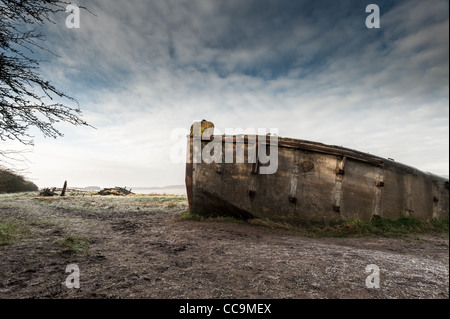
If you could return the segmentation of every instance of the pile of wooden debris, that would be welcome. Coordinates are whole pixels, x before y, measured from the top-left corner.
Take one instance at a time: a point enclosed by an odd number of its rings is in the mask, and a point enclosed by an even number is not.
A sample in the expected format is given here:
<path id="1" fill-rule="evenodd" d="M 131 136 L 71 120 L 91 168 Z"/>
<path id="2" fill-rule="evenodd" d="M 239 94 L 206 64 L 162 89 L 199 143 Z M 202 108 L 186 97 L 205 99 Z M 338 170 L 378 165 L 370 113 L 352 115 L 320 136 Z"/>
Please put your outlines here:
<path id="1" fill-rule="evenodd" d="M 41 189 L 39 195 L 42 196 L 58 196 L 58 194 L 54 191 L 56 191 L 56 187 L 52 187 L 54 188 L 45 188 Z"/>
<path id="2" fill-rule="evenodd" d="M 131 192 L 131 188 L 130 190 L 125 189 L 127 188 L 117 187 L 113 187 L 115 188 L 105 188 L 101 190 L 96 194 L 101 195 L 114 195 L 118 196 L 131 195 L 135 194 Z"/>
<path id="3" fill-rule="evenodd" d="M 58 196 L 58 193 L 56 193 L 57 188 L 55 187 L 51 187 L 53 188 L 44 188 L 41 190 L 40 191 L 39 195 L 42 196 Z M 67 185 L 67 181 L 65 181 L 62 189 L 57 189 L 61 191 L 60 192 L 59 196 L 65 196 Z"/>

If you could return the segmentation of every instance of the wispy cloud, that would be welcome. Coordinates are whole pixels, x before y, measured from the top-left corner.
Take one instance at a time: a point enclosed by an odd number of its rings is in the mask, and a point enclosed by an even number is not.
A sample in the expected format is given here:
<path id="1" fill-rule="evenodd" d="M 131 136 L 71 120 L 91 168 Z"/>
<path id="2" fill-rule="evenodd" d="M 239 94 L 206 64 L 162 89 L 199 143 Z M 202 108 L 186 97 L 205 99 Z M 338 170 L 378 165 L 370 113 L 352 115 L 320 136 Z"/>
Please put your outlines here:
<path id="1" fill-rule="evenodd" d="M 100 1 L 85 4 L 98 16 L 83 13 L 79 30 L 65 28 L 62 21 L 48 28 L 48 42 L 61 58 L 44 67 L 46 74 L 78 100 L 88 120 L 97 130 L 63 127 L 67 137 L 57 141 L 38 138 L 33 157 L 32 175 L 44 185 L 67 174 L 77 185 L 96 184 L 159 185 L 184 183 L 184 165 L 170 163 L 170 130 L 179 127 L 188 128 L 193 120 L 207 118 L 223 129 L 227 127 L 278 127 L 280 135 L 314 140 L 354 148 L 387 157 L 440 174 L 448 174 L 448 136 L 449 132 L 448 87 L 448 1 L 386 1 L 381 6 L 381 29 L 366 29 L 365 24 L 365 2 L 343 1 L 136 1 Z M 43 164 L 53 153 L 59 153 L 58 158 L 51 166 Z"/>

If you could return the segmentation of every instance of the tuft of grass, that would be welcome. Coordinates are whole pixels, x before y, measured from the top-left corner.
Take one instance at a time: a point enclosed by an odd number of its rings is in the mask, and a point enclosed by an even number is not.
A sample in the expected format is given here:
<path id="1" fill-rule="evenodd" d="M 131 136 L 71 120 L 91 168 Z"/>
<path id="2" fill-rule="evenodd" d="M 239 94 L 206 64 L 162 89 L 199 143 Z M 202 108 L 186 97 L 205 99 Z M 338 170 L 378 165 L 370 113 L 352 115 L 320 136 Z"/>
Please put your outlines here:
<path id="1" fill-rule="evenodd" d="M 207 217 L 196 213 L 190 212 L 186 212 L 180 215 L 180 219 L 185 220 L 197 221 L 206 222 L 215 222 L 213 221 L 222 222 L 230 222 L 245 223 L 245 220 L 230 216 L 225 216 Z"/>
<path id="2" fill-rule="evenodd" d="M 20 228 L 16 225 L 8 223 L 0 222 L 0 247 L 8 244 L 15 239 L 17 235 L 20 232 Z"/>
<path id="3" fill-rule="evenodd" d="M 62 240 L 60 244 L 63 248 L 64 253 L 65 252 L 79 254 L 87 253 L 90 243 L 86 240 L 82 238 L 74 236 L 69 236 Z"/>
<path id="4" fill-rule="evenodd" d="M 259 226 L 273 230 L 288 231 L 296 233 L 302 233 L 302 229 L 298 226 L 284 222 L 280 222 L 271 220 L 264 218 L 257 218 L 253 219 L 249 219 L 248 222 L 253 225 L 258 226 Z"/>
<path id="5" fill-rule="evenodd" d="M 442 220 L 432 219 L 429 221 L 429 225 L 430 227 L 432 232 L 449 232 L 449 220 Z"/>
<path id="6" fill-rule="evenodd" d="M 199 221 L 205 221 L 207 218 L 201 215 L 194 213 L 190 212 L 186 212 L 180 215 L 180 219 L 184 220 Z"/>

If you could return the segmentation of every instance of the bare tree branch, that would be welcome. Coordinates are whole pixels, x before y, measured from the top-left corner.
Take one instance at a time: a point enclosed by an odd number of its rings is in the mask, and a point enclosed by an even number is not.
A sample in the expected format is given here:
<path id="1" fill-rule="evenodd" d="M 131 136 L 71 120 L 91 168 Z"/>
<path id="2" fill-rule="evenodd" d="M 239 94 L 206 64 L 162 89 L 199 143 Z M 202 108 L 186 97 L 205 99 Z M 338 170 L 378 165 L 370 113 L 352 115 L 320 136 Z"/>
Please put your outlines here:
<path id="1" fill-rule="evenodd" d="M 57 13 L 64 12 L 66 7 L 70 2 L 55 0 L 37 0 L 33 1 L 15 0 L 0 0 L 0 137 L 0 141 L 16 140 L 26 145 L 33 145 L 33 137 L 29 132 L 30 127 L 36 127 L 46 136 L 55 138 L 63 135 L 54 125 L 59 122 L 65 122 L 74 125 L 91 126 L 82 119 L 81 111 L 76 100 L 58 89 L 40 75 L 39 61 L 33 57 L 40 50 L 44 50 L 53 54 L 51 50 L 46 48 L 43 44 L 45 40 L 44 35 L 38 32 L 37 28 L 47 22 L 54 23 L 52 16 Z M 77 104 L 77 107 L 71 107 L 59 102 L 54 102 L 57 97 Z"/>

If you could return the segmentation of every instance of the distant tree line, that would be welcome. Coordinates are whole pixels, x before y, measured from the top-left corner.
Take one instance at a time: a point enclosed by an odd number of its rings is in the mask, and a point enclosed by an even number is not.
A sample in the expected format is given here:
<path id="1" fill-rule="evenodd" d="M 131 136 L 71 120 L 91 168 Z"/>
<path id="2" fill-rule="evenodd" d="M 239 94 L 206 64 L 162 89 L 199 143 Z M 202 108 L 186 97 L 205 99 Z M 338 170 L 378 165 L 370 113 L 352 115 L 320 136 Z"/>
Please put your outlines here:
<path id="1" fill-rule="evenodd" d="M 39 189 L 33 182 L 27 180 L 22 176 L 7 169 L 0 168 L 0 193 L 13 193 L 17 192 L 36 191 Z"/>

